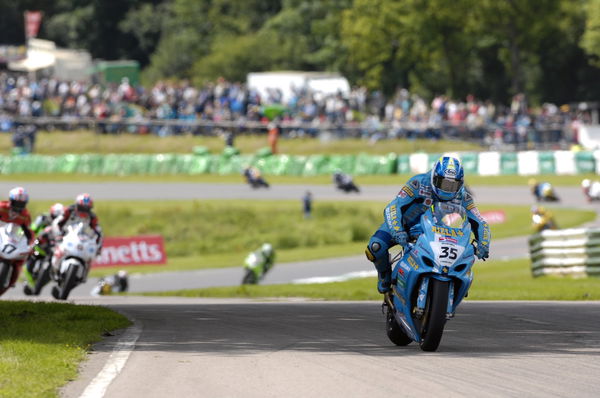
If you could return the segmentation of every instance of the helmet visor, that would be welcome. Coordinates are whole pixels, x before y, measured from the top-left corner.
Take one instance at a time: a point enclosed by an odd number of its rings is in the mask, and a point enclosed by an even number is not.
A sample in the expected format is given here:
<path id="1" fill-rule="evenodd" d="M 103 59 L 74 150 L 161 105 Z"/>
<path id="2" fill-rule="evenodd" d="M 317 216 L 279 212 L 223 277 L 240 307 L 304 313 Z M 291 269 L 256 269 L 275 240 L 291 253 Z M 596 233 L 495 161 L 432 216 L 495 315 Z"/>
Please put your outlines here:
<path id="1" fill-rule="evenodd" d="M 24 201 L 12 200 L 10 202 L 10 207 L 12 210 L 20 212 L 21 211 L 25 209 L 27 202 Z"/>
<path id="2" fill-rule="evenodd" d="M 456 193 L 460 189 L 462 185 L 462 181 L 449 178 L 446 178 L 442 176 L 433 176 L 433 182 L 434 186 L 439 189 L 446 192 Z"/>

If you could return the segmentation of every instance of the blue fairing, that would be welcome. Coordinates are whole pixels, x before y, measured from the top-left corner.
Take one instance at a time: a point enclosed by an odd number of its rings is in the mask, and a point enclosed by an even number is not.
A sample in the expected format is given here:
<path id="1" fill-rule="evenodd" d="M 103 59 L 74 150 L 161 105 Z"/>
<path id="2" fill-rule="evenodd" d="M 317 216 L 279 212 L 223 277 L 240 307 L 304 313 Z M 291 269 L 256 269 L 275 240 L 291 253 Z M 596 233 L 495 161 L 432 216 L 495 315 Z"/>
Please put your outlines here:
<path id="1" fill-rule="evenodd" d="M 463 209 L 447 203 L 440 203 L 433 206 L 424 213 L 421 218 L 422 233 L 414 244 L 409 244 L 401 260 L 396 263 L 392 274 L 393 288 L 393 302 L 396 310 L 395 315 L 397 320 L 410 337 L 417 342 L 421 341 L 419 329 L 413 318 L 413 308 L 424 309 L 426 304 L 428 283 L 430 278 L 450 282 L 451 289 L 449 294 L 448 315 L 453 314 L 467 293 L 471 284 L 473 276 L 471 270 L 474 260 L 474 247 L 470 244 L 471 234 L 471 228 Z M 450 217 L 452 211 L 454 215 Z"/>

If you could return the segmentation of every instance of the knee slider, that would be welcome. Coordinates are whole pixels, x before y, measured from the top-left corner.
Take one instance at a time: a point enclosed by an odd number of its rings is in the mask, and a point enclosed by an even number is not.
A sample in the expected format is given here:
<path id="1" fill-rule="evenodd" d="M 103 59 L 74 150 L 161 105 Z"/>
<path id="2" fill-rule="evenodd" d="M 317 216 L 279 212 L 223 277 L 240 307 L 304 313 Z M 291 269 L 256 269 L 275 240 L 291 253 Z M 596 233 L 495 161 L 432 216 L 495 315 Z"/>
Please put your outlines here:
<path id="1" fill-rule="evenodd" d="M 372 262 L 377 262 L 383 257 L 387 258 L 388 254 L 387 253 L 387 245 L 386 245 L 378 239 L 374 237 L 369 243 L 365 251 L 366 257 Z"/>

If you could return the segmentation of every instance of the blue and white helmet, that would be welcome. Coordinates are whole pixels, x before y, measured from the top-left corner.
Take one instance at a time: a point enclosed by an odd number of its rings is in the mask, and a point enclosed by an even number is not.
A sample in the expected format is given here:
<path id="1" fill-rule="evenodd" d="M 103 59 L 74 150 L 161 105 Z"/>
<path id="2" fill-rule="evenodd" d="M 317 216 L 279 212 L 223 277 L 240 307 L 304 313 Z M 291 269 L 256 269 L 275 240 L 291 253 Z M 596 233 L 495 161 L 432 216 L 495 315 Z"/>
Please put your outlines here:
<path id="1" fill-rule="evenodd" d="M 457 158 L 446 156 L 442 156 L 437 160 L 432 169 L 431 176 L 431 183 L 434 194 L 443 201 L 453 200 L 462 187 L 464 182 L 464 171 L 460 162 Z"/>

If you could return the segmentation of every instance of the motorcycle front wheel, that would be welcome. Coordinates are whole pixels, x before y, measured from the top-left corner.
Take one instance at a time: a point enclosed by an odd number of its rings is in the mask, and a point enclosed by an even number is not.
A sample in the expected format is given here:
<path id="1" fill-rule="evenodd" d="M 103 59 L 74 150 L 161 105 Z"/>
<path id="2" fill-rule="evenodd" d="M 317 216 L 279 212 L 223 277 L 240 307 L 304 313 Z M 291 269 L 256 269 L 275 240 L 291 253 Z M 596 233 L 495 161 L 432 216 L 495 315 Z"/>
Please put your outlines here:
<path id="1" fill-rule="evenodd" d="M 247 269 L 245 274 L 242 280 L 242 284 L 256 284 L 257 282 L 256 276 L 254 272 L 252 270 L 248 269 Z"/>
<path id="2" fill-rule="evenodd" d="M 446 320 L 446 315 L 448 302 L 449 286 L 449 282 L 441 281 L 431 278 L 429 282 L 429 296 L 426 307 L 424 318 L 422 324 L 421 333 L 422 339 L 419 345 L 423 351 L 436 351 L 441 341 Z"/>
<path id="3" fill-rule="evenodd" d="M 0 265 L 0 295 L 4 293 L 4 291 L 8 289 L 8 285 L 9 285 L 12 274 L 12 268 L 13 268 L 10 263 L 1 260 Z"/>
<path id="4" fill-rule="evenodd" d="M 58 299 L 62 300 L 66 300 L 69 295 L 71 290 L 76 286 L 77 282 L 77 266 L 71 265 L 66 272 L 66 276 L 60 286 L 59 290 Z"/>
<path id="5" fill-rule="evenodd" d="M 33 295 L 39 295 L 44 286 L 50 281 L 50 265 L 48 261 L 44 261 L 41 266 L 41 268 L 38 273 L 37 277 L 33 291 Z"/>

